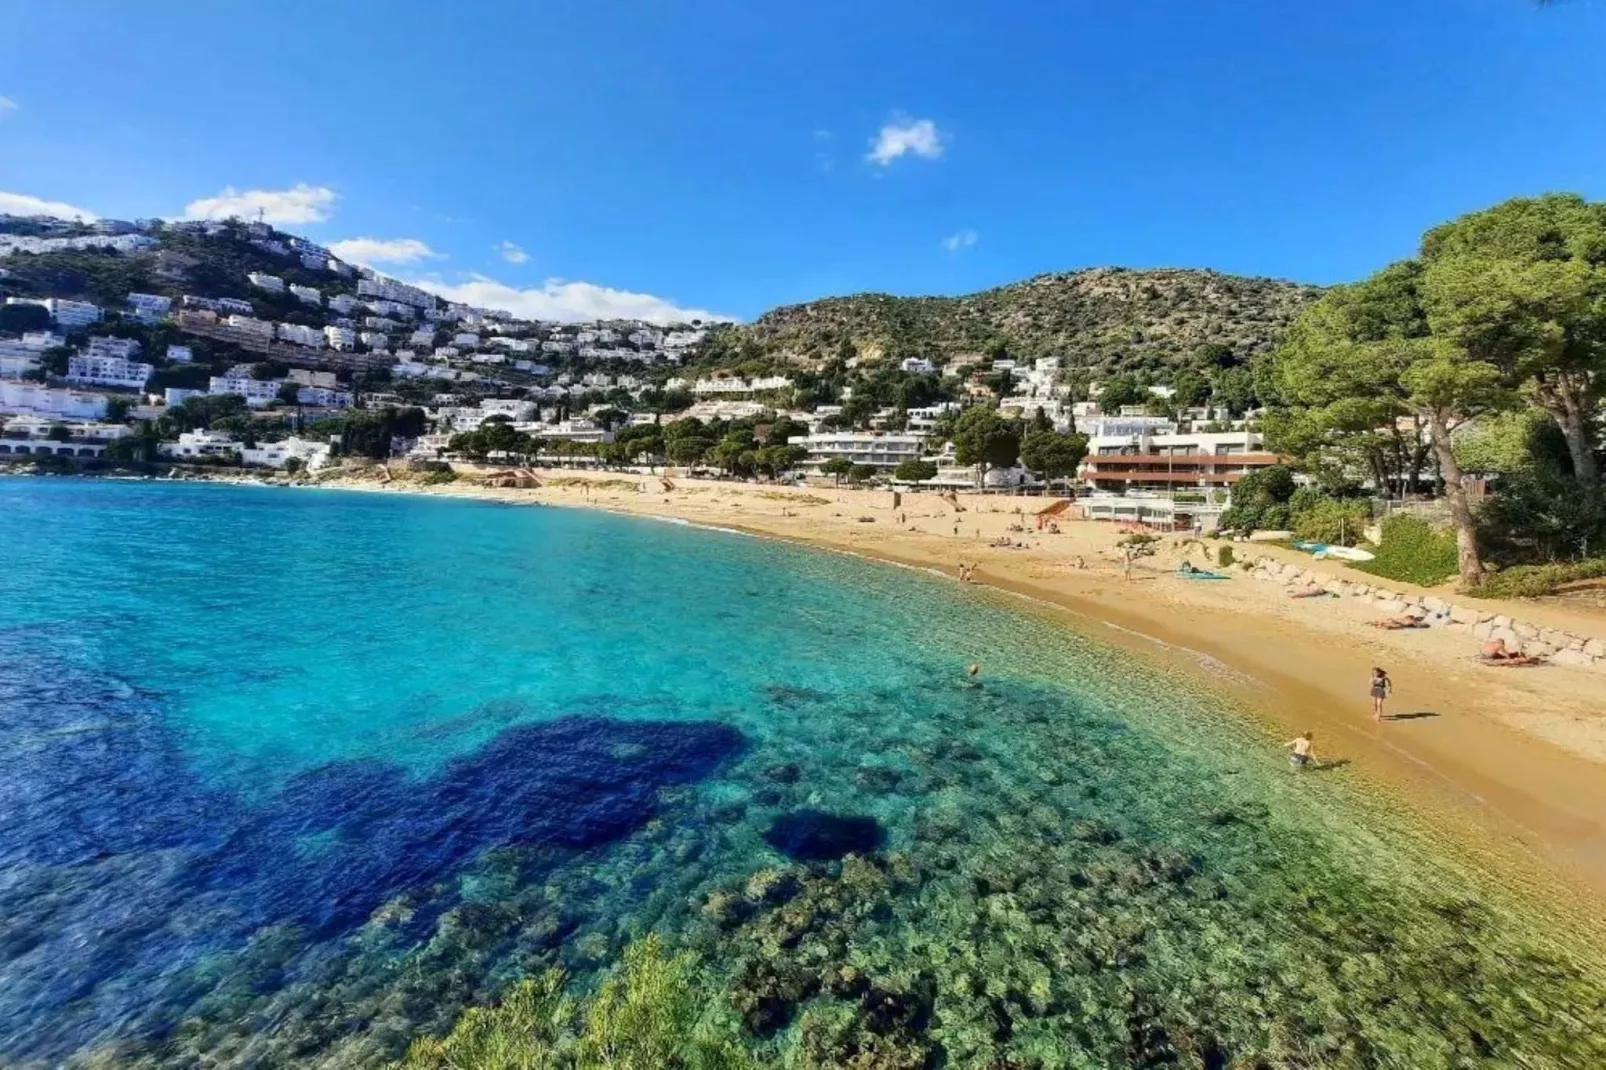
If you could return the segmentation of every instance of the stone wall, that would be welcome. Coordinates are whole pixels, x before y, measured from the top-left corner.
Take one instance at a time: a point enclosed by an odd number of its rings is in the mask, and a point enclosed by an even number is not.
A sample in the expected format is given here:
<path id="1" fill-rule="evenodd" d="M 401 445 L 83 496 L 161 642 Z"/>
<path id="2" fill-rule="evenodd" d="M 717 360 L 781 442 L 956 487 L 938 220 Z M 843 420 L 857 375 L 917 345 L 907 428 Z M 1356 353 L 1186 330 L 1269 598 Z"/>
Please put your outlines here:
<path id="1" fill-rule="evenodd" d="M 1503 639 L 1508 649 L 1558 664 L 1606 670 L 1606 640 L 1543 627 L 1474 606 L 1452 603 L 1433 595 L 1417 595 L 1374 584 L 1344 579 L 1263 555 L 1240 565 L 1252 578 L 1291 587 L 1316 587 L 1342 598 L 1354 599 L 1371 606 L 1379 617 L 1414 616 L 1428 626 L 1466 632 L 1476 640 Z"/>

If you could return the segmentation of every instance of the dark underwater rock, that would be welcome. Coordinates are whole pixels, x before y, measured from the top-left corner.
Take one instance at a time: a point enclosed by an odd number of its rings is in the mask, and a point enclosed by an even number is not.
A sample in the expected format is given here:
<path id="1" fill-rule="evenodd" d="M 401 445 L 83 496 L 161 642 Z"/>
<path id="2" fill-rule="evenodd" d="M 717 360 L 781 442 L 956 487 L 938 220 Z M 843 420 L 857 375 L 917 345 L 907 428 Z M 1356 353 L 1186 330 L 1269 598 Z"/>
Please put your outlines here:
<path id="1" fill-rule="evenodd" d="M 764 834 L 764 839 L 771 847 L 793 859 L 819 861 L 840 859 L 849 854 L 867 854 L 880 849 L 885 839 L 884 830 L 874 818 L 864 816 L 838 815 L 811 809 L 802 809 L 781 815 Z"/>
<path id="2" fill-rule="evenodd" d="M 854 784 L 863 790 L 875 794 L 884 794 L 896 791 L 903 779 L 902 774 L 896 769 L 886 766 L 868 765 L 858 767 L 854 774 Z"/>
<path id="3" fill-rule="evenodd" d="M 761 774 L 766 778 L 780 784 L 794 784 L 801 778 L 801 767 L 795 762 L 776 763 L 768 767 Z"/>

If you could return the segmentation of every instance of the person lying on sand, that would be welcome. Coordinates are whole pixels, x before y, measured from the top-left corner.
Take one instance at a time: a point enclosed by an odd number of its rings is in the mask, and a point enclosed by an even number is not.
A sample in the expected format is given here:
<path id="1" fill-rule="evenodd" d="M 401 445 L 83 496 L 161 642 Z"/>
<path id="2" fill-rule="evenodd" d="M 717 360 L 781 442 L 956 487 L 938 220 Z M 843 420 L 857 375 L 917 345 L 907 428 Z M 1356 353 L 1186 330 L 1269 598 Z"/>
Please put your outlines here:
<path id="1" fill-rule="evenodd" d="M 1478 660 L 1485 664 L 1503 667 L 1514 667 L 1538 665 L 1543 663 L 1543 659 L 1526 655 L 1520 652 L 1511 650 L 1503 639 L 1492 639 L 1485 642 L 1481 649 Z"/>
<path id="2" fill-rule="evenodd" d="M 1307 586 L 1290 590 L 1288 594 L 1289 598 L 1314 598 L 1327 596 L 1331 593 L 1320 587 L 1314 586 Z"/>
<path id="3" fill-rule="evenodd" d="M 1371 626 L 1386 630 L 1423 629 L 1430 627 L 1425 621 L 1417 617 L 1406 615 L 1402 615 L 1370 621 Z"/>

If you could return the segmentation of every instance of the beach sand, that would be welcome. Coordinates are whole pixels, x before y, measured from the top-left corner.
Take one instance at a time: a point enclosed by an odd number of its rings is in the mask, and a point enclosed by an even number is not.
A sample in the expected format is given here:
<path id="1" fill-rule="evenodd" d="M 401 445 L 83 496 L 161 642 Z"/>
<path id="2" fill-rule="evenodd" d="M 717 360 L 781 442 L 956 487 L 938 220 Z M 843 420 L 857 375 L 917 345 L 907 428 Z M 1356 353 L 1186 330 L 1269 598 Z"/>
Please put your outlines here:
<path id="1" fill-rule="evenodd" d="M 1209 568 L 1216 544 L 1184 546 L 1185 538 L 1166 536 L 1158 554 L 1138 561 L 1126 579 L 1115 524 L 1058 519 L 1059 534 L 1038 533 L 1032 513 L 1044 500 L 970 496 L 959 499 L 963 512 L 934 494 L 905 494 L 896 509 L 890 491 L 800 488 L 674 478 L 669 490 L 655 476 L 541 471 L 541 489 L 491 489 L 463 481 L 429 488 L 403 478 L 384 485 L 371 476 L 325 479 L 319 485 L 600 509 L 669 518 L 799 542 L 956 575 L 960 561 L 977 565 L 976 582 L 1007 596 L 1025 596 L 1027 610 L 1060 617 L 1086 633 L 1199 673 L 1282 738 L 1312 729 L 1321 759 L 1347 761 L 1343 774 L 1363 779 L 1452 830 L 1470 847 L 1537 892 L 1583 900 L 1589 914 L 1606 904 L 1606 673 L 1558 666 L 1526 670 L 1494 670 L 1474 663 L 1477 642 L 1468 634 L 1433 630 L 1385 632 L 1367 626 L 1377 612 L 1353 599 L 1293 600 L 1281 586 L 1257 581 L 1235 570 L 1226 582 L 1190 582 L 1173 575 L 1181 559 Z M 1606 635 L 1606 623 L 1587 612 L 1522 605 L 1520 616 L 1585 634 Z M 1374 664 L 1388 668 L 1396 688 L 1385 724 L 1373 722 L 1366 688 Z M 1342 575 L 1343 566 L 1277 548 L 1238 545 L 1239 554 L 1266 552 Z M 1003 536 L 1025 548 L 991 545 Z"/>

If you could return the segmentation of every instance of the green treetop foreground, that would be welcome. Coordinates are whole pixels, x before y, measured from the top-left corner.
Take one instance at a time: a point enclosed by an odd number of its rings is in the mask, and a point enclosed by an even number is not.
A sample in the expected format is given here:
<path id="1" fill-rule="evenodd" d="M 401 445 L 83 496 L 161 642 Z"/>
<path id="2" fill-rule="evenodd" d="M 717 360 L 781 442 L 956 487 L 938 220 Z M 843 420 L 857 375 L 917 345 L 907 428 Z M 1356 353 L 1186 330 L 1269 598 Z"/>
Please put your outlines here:
<path id="1" fill-rule="evenodd" d="M 1271 445 L 1317 474 L 1365 474 L 1380 487 L 1415 487 L 1426 459 L 1436 468 L 1456 531 L 1460 580 L 1467 588 L 1479 587 L 1485 572 L 1478 508 L 1456 444 L 1463 430 L 1524 408 L 1545 414 L 1564 443 L 1565 495 L 1598 501 L 1601 491 L 1596 453 L 1606 358 L 1606 204 L 1559 194 L 1511 201 L 1434 228 L 1423 237 L 1419 257 L 1388 266 L 1362 282 L 1334 289 L 1301 314 L 1279 347 L 1256 362 L 1257 391 L 1272 406 L 1266 424 Z"/>

